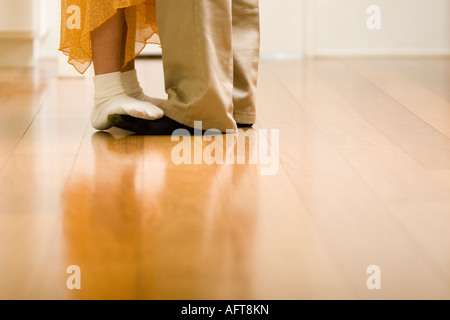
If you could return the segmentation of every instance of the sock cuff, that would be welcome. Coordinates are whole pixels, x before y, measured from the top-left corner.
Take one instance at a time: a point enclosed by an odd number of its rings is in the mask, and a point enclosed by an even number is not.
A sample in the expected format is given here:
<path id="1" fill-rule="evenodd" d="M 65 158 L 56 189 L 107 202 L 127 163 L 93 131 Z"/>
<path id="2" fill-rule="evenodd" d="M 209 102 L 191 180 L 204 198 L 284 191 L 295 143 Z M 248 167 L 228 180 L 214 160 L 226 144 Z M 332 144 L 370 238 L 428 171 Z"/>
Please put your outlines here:
<path id="1" fill-rule="evenodd" d="M 142 89 L 138 80 L 137 73 L 135 69 L 130 71 L 124 72 L 121 74 L 123 85 L 125 90 L 128 95 L 133 95 L 142 92 Z"/>
<path id="2" fill-rule="evenodd" d="M 106 98 L 123 94 L 125 94 L 125 90 L 122 81 L 121 76 L 121 72 L 113 72 L 115 73 L 110 73 L 102 75 L 96 76 L 94 77 L 95 93 L 94 99 L 99 99 Z"/>

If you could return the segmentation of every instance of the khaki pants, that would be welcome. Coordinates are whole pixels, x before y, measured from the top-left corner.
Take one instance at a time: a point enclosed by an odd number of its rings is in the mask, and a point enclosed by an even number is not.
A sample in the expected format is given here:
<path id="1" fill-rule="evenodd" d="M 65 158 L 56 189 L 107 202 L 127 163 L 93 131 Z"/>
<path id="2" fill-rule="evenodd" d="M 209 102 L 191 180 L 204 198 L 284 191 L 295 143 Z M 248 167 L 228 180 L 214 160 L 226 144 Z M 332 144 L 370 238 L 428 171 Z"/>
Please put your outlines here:
<path id="1" fill-rule="evenodd" d="M 236 130 L 236 123 L 254 124 L 256 119 L 255 98 L 258 71 L 260 38 L 259 25 L 259 0 L 157 0 L 157 23 L 162 46 L 165 84 L 168 100 L 161 107 L 169 118 L 193 128 L 195 121 L 202 121 L 203 129 L 218 129 L 223 132 L 229 129 Z"/>

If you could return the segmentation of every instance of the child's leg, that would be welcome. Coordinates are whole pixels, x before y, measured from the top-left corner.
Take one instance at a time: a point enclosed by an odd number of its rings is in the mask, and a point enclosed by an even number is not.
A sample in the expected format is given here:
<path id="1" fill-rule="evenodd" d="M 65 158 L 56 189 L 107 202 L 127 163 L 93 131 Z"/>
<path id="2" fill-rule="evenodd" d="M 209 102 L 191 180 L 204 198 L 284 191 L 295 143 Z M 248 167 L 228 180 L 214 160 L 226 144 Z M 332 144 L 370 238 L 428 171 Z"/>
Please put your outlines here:
<path id="1" fill-rule="evenodd" d="M 141 101 L 149 102 L 157 106 L 165 100 L 146 96 L 140 84 L 137 76 L 137 72 L 135 66 L 135 58 L 121 68 L 121 75 L 123 84 L 127 95 Z M 122 57 L 125 57 L 125 51 L 127 39 L 128 28 L 126 23 L 124 23 L 122 33 Z"/>
<path id="2" fill-rule="evenodd" d="M 121 61 L 124 61 L 124 59 L 126 52 L 127 39 L 128 27 L 126 22 L 124 22 L 123 25 L 122 29 L 121 52 L 123 60 Z M 133 59 L 124 66 L 123 67 L 122 66 L 120 71 L 123 73 L 129 72 L 135 70 L 135 59 Z"/>
<path id="3" fill-rule="evenodd" d="M 124 9 L 119 9 L 117 13 L 99 27 L 91 32 L 91 38 L 94 66 L 96 77 L 94 78 L 95 86 L 95 106 L 92 115 L 92 124 L 96 129 L 105 130 L 113 126 L 108 120 L 108 116 L 112 114 L 126 114 L 136 117 L 149 120 L 153 120 L 161 118 L 163 114 L 162 110 L 149 102 L 143 102 L 128 96 L 124 88 L 122 80 L 121 72 L 124 59 L 124 51 L 122 46 L 123 38 L 123 31 L 126 23 L 125 20 Z"/>
<path id="4" fill-rule="evenodd" d="M 117 13 L 96 29 L 91 32 L 91 41 L 95 73 L 97 76 L 120 71 L 122 67 L 124 59 L 124 54 L 122 49 L 123 35 L 123 31 L 125 24 L 125 20 L 124 9 L 119 9 Z"/>
<path id="5" fill-rule="evenodd" d="M 259 2 L 259 0 L 233 0 L 232 8 L 233 12 L 233 44 L 234 66 L 234 78 L 233 99 L 234 109 L 233 116 L 239 126 L 251 125 L 256 123 L 256 113 L 255 100 L 258 72 L 260 41 Z"/>

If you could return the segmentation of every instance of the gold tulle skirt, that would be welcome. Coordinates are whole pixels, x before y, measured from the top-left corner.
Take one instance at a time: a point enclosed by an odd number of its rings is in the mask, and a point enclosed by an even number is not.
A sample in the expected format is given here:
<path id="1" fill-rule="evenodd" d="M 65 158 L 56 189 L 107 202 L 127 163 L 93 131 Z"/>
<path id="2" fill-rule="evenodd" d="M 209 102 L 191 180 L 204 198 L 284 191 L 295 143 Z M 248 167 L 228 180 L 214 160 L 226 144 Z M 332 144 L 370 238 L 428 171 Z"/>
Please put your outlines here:
<path id="1" fill-rule="evenodd" d="M 92 61 L 92 53 L 90 32 L 97 28 L 116 13 L 118 9 L 125 8 L 125 15 L 128 28 L 126 44 L 124 65 L 135 58 L 144 48 L 149 43 L 156 44 L 160 43 L 157 29 L 155 0 L 62 0 L 61 23 L 61 37 L 59 50 L 68 56 L 68 62 L 74 66 L 77 71 L 84 73 L 89 67 Z"/>

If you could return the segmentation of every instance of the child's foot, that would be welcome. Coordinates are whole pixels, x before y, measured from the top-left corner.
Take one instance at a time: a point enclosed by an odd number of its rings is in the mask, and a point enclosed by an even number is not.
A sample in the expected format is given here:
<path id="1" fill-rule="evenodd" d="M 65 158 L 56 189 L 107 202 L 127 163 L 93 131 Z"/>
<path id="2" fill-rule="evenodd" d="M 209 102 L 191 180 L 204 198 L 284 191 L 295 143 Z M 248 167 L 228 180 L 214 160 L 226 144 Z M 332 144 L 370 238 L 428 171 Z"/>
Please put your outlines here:
<path id="1" fill-rule="evenodd" d="M 140 101 L 147 102 L 148 102 L 156 106 L 158 106 L 163 102 L 166 100 L 147 96 L 143 92 L 142 90 L 141 92 L 133 94 L 127 94 L 131 97 Z"/>
<path id="2" fill-rule="evenodd" d="M 164 100 L 156 98 L 150 97 L 144 94 L 143 90 L 140 85 L 138 79 L 136 70 L 130 70 L 132 71 L 123 72 L 121 75 L 122 82 L 127 95 L 141 101 L 148 102 L 158 107 Z"/>
<path id="3" fill-rule="evenodd" d="M 110 98 L 97 99 L 92 113 L 91 122 L 93 127 L 98 130 L 106 130 L 115 125 L 108 120 L 108 115 L 116 114 L 129 115 L 138 118 L 149 120 L 155 120 L 160 118 L 164 115 L 163 111 L 154 105 L 148 102 L 145 102 L 134 99 L 125 94 L 120 94 L 120 95 L 109 97 Z"/>
<path id="4" fill-rule="evenodd" d="M 95 104 L 91 121 L 94 128 L 98 130 L 106 130 L 112 127 L 114 125 L 108 121 L 108 116 L 112 114 L 121 114 L 128 115 L 149 120 L 153 120 L 161 118 L 164 114 L 162 110 L 153 104 L 149 102 L 140 101 L 127 95 L 122 82 L 121 73 L 119 72 L 111 73 L 97 76 L 94 78 L 95 90 Z"/>

